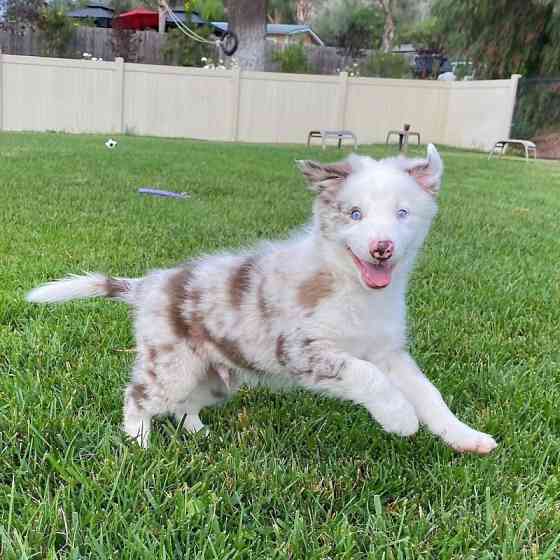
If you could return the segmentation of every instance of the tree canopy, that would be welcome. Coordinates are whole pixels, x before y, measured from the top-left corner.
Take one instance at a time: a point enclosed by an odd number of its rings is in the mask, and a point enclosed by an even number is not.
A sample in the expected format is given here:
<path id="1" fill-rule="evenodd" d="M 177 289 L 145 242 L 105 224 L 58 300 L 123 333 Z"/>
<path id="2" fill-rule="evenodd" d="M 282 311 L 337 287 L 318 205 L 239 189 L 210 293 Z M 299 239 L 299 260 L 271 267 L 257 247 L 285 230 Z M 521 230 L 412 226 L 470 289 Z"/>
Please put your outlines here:
<path id="1" fill-rule="evenodd" d="M 440 27 L 439 31 L 444 40 L 448 50 L 463 53 L 472 61 L 477 77 L 489 79 L 506 78 L 515 72 L 525 76 L 548 75 L 556 75 L 560 73 L 560 1 L 556 0 L 435 0 L 432 13 L 436 17 Z"/>
<path id="2" fill-rule="evenodd" d="M 3 0 L 3 7 L 5 11 L 6 20 L 20 23 L 35 23 L 39 18 L 41 11 L 44 7 L 44 3 L 43 0 Z"/>

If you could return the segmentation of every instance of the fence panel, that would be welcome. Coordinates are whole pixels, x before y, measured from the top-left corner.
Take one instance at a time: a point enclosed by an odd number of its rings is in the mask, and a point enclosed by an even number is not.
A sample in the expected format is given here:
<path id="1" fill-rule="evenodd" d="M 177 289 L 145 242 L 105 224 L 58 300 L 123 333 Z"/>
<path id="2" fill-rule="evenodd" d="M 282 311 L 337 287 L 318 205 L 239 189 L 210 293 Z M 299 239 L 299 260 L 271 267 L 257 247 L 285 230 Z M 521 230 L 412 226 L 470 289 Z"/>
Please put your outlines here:
<path id="1" fill-rule="evenodd" d="M 309 130 L 336 127 L 336 106 L 339 77 L 331 77 L 249 72 L 242 72 L 239 108 L 239 127 L 238 140 L 250 142 L 262 142 L 303 143 Z"/>
<path id="2" fill-rule="evenodd" d="M 85 61 L 13 56 L 2 55 L 3 77 L 3 129 L 8 130 L 32 130 L 45 131 L 50 130 L 72 132 L 109 132 L 114 130 L 113 101 L 113 82 L 114 64 L 101 65 Z"/>
<path id="3" fill-rule="evenodd" d="M 422 141 L 448 144 L 459 147 L 488 149 L 496 139 L 509 134 L 518 79 L 474 82 L 450 82 L 356 78 L 348 78 L 346 74 L 339 76 L 298 75 L 227 70 L 216 70 L 122 63 L 122 61 L 96 63 L 91 61 L 0 55 L 0 128 L 8 130 L 56 130 L 72 132 L 126 132 L 146 135 L 254 142 L 280 142 L 303 143 L 310 129 L 345 128 L 355 131 L 361 143 L 383 142 L 388 129 L 400 128 L 406 122 L 422 134 Z"/>
<path id="4" fill-rule="evenodd" d="M 125 131 L 136 134 L 175 137 L 187 137 L 212 140 L 231 140 L 231 125 L 232 73 L 227 71 L 190 69 L 134 64 L 125 64 L 124 91 L 124 121 Z"/>
<path id="5" fill-rule="evenodd" d="M 490 149 L 496 140 L 509 137 L 514 102 L 517 77 L 510 80 L 476 81 L 456 82 L 451 84 L 447 118 L 446 143 L 454 146 L 486 150 Z"/>
<path id="6" fill-rule="evenodd" d="M 384 142 L 388 131 L 394 129 L 399 129 L 406 123 L 411 125 L 412 130 L 421 132 L 422 142 L 446 142 L 445 129 L 449 84 L 444 82 L 411 80 L 377 79 L 365 78 L 349 80 L 349 85 L 344 126 L 357 134 L 360 142 L 369 143 Z"/>

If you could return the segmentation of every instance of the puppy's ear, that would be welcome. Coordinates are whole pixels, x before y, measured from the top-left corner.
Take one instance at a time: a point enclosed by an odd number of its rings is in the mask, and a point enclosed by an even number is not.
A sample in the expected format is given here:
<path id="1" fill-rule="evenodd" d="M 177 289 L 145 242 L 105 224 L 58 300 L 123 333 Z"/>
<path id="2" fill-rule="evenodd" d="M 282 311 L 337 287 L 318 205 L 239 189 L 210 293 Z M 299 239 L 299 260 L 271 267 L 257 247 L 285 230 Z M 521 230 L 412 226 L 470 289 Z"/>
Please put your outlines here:
<path id="1" fill-rule="evenodd" d="M 330 164 L 324 164 L 309 160 L 296 160 L 296 164 L 306 179 L 311 190 L 317 193 L 325 191 L 332 191 L 337 190 L 341 186 L 352 171 L 352 165 L 348 160 Z"/>
<path id="2" fill-rule="evenodd" d="M 426 159 L 402 160 L 404 170 L 426 191 L 433 195 L 437 195 L 440 189 L 443 172 L 443 163 L 439 154 L 433 144 L 429 144 L 427 150 L 427 155 Z"/>

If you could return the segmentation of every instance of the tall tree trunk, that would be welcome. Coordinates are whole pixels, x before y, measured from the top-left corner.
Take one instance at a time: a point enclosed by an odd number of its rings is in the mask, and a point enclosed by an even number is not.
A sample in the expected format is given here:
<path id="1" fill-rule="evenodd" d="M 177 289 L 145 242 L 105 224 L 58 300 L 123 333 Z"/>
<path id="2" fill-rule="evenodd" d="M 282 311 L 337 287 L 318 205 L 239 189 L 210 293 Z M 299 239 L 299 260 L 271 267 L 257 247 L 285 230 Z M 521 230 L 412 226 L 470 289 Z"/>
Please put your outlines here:
<path id="1" fill-rule="evenodd" d="M 241 68 L 247 70 L 265 71 L 265 63 L 266 9 L 266 0 L 227 0 L 226 5 L 230 31 L 236 33 L 239 41 L 238 48 L 235 54 Z"/>
<path id="2" fill-rule="evenodd" d="M 374 0 L 374 5 L 378 7 L 383 12 L 385 17 L 383 37 L 382 40 L 382 48 L 383 52 L 387 53 L 391 51 L 395 34 L 394 5 L 394 0 Z"/>
<path id="3" fill-rule="evenodd" d="M 313 4 L 313 0 L 296 0 L 296 20 L 298 24 L 309 24 L 313 16 L 314 7 Z"/>

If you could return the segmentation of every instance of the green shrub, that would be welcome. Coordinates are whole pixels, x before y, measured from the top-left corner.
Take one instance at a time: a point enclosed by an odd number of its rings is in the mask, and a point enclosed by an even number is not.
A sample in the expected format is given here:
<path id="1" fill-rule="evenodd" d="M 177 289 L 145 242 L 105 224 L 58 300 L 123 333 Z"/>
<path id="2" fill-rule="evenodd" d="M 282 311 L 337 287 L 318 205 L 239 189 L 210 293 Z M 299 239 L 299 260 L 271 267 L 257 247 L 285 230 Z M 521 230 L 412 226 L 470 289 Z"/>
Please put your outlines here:
<path id="1" fill-rule="evenodd" d="M 529 79 L 520 81 L 512 127 L 512 136 L 523 138 L 532 138 L 540 131 L 560 129 L 560 80 L 533 80 Z"/>
<path id="2" fill-rule="evenodd" d="M 370 1 L 367 6 L 360 0 L 337 0 L 324 3 L 318 8 L 318 14 L 315 20 L 314 29 L 327 45 L 334 45 L 338 46 L 339 53 L 346 57 L 354 58 L 362 56 L 364 50 L 378 47 L 383 34 L 384 18 L 380 10 L 373 7 Z"/>
<path id="3" fill-rule="evenodd" d="M 300 43 L 294 43 L 296 44 L 291 44 L 273 53 L 272 58 L 273 61 L 279 63 L 281 72 L 286 73 L 311 73 L 311 67 L 307 59 L 304 46 Z"/>
<path id="4" fill-rule="evenodd" d="M 206 58 L 211 58 L 215 55 L 215 50 L 213 46 L 206 43 L 202 43 L 186 37 L 179 29 L 169 31 L 166 35 L 166 42 L 163 51 L 164 59 L 169 63 L 177 64 L 181 66 L 198 67 L 206 65 L 201 59 Z M 200 28 L 195 31 L 200 35 L 207 39 L 210 37 L 211 31 L 207 28 Z"/>
<path id="5" fill-rule="evenodd" d="M 53 7 L 42 9 L 38 21 L 38 26 L 42 33 L 45 41 L 44 53 L 46 56 L 59 57 L 64 57 L 67 53 L 69 44 L 73 37 L 74 33 L 74 26 L 72 22 L 63 11 Z"/>
<path id="6" fill-rule="evenodd" d="M 472 62 L 468 61 L 462 62 L 456 62 L 454 69 L 454 73 L 456 76 L 457 80 L 463 80 L 467 76 L 472 76 L 474 71 Z"/>
<path id="7" fill-rule="evenodd" d="M 403 55 L 379 52 L 375 52 L 367 58 L 365 62 L 361 64 L 360 74 L 365 77 L 403 78 L 408 78 L 412 77 L 412 70 L 407 60 Z"/>

